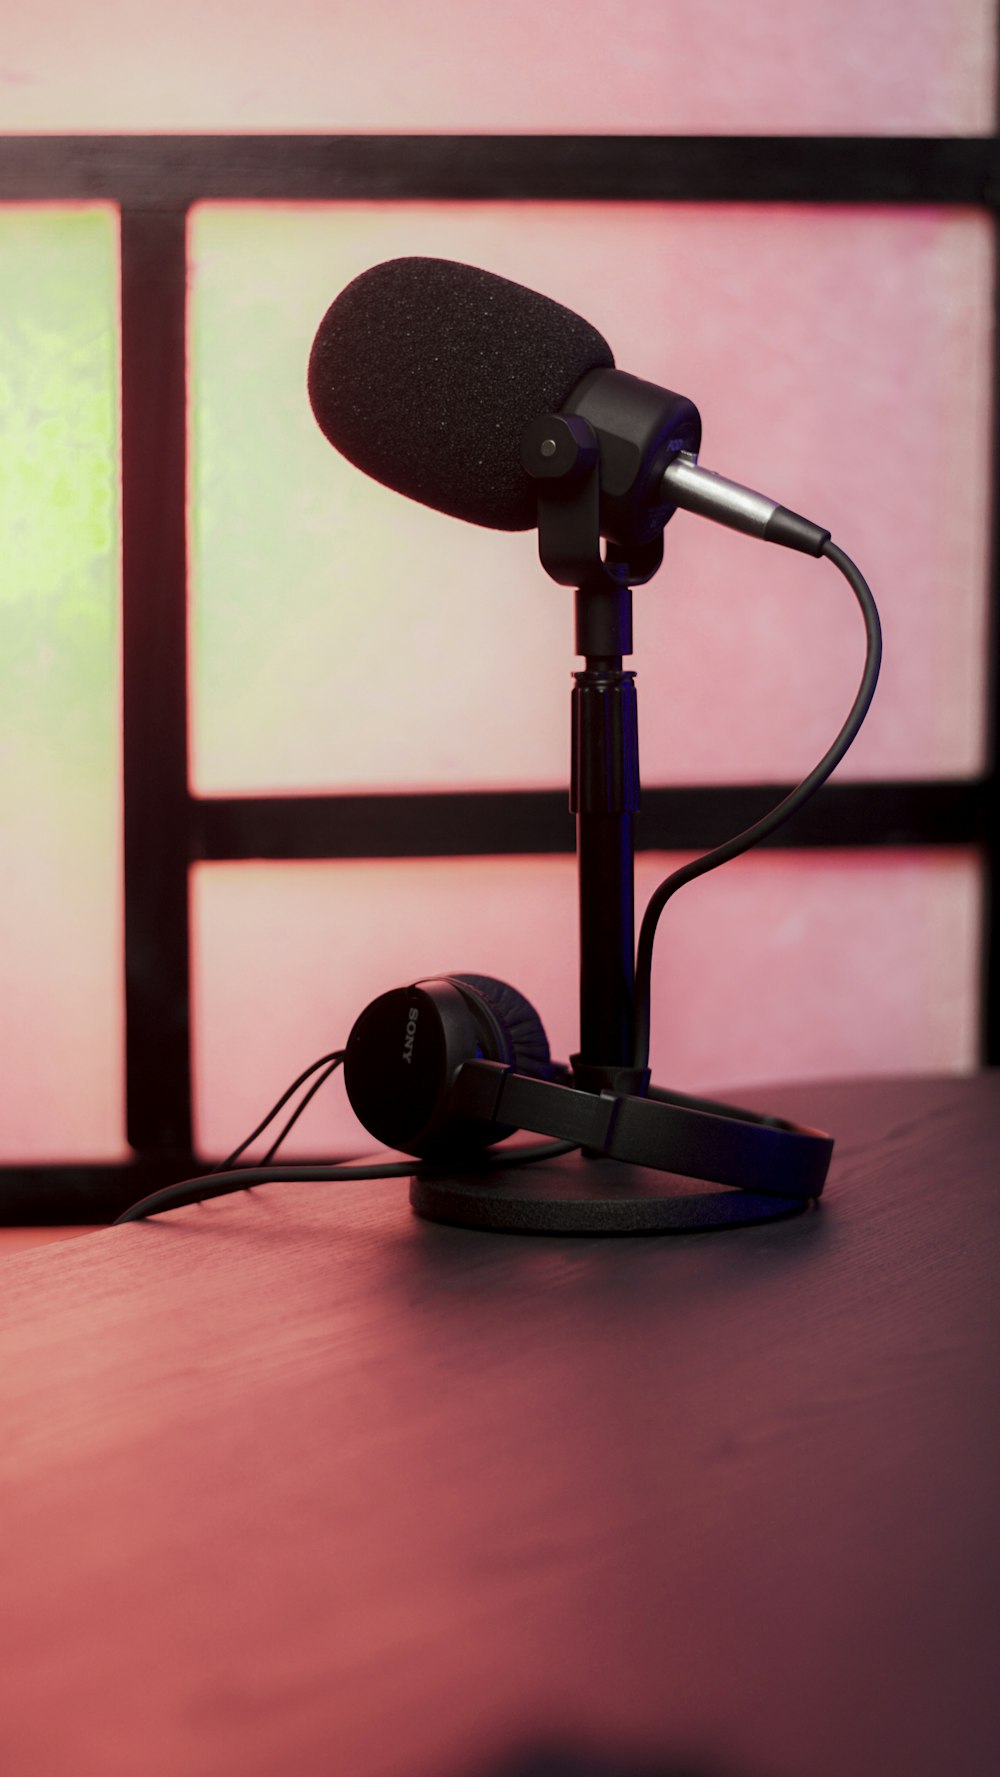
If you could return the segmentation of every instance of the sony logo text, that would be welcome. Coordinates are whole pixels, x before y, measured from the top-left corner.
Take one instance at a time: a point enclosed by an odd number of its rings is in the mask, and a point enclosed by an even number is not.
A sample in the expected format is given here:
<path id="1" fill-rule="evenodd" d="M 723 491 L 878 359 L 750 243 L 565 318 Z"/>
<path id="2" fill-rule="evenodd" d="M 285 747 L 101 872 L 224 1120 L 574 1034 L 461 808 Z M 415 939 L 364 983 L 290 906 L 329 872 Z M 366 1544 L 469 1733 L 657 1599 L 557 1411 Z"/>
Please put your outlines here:
<path id="1" fill-rule="evenodd" d="M 419 1013 L 419 1008 L 411 1006 L 408 1012 L 408 1020 L 405 1032 L 404 1045 L 402 1053 L 402 1061 L 408 1065 L 412 1064 L 413 1047 L 416 1029 L 416 1023 Z"/>

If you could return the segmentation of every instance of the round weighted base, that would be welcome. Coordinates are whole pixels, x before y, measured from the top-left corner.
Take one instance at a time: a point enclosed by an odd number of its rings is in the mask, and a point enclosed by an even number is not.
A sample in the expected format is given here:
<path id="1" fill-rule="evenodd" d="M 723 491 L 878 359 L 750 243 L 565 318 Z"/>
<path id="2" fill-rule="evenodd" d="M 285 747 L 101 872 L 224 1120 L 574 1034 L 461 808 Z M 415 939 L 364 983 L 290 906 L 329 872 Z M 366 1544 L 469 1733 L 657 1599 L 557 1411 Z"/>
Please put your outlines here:
<path id="1" fill-rule="evenodd" d="M 537 1164 L 417 1174 L 410 1180 L 410 1202 L 416 1213 L 428 1220 L 487 1231 L 542 1234 L 625 1235 L 719 1230 L 800 1214 L 812 1200 L 753 1195 L 737 1189 L 708 1187 L 702 1182 L 623 1162 L 587 1157 L 577 1150 Z"/>

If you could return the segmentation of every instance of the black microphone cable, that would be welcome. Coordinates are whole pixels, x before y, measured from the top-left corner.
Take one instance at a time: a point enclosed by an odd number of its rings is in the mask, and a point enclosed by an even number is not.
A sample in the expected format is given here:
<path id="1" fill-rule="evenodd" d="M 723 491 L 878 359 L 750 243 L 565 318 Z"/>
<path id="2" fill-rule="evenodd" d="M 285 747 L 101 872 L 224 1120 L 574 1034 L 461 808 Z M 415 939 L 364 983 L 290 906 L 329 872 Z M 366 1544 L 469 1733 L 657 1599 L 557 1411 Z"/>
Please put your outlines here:
<path id="1" fill-rule="evenodd" d="M 765 816 L 736 836 L 673 872 L 653 893 L 642 920 L 637 950 L 633 1013 L 633 1067 L 643 1072 L 649 1066 L 651 975 L 653 947 L 659 918 L 670 897 L 681 887 L 758 845 L 793 816 L 828 778 L 854 741 L 872 700 L 879 675 L 882 648 L 880 620 L 873 595 L 859 569 L 840 547 L 827 538 L 818 551 L 832 561 L 849 583 L 859 603 L 865 623 L 867 652 L 859 689 L 842 728 L 826 754 L 802 782 Z"/>

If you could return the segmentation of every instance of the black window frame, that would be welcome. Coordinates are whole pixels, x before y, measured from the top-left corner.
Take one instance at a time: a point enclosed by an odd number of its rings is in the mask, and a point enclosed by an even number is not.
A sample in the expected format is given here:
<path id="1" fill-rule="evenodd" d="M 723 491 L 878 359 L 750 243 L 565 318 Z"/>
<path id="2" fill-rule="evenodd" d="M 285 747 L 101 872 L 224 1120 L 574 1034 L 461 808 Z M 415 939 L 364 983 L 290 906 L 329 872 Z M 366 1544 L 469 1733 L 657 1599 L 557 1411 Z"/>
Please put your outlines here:
<path id="1" fill-rule="evenodd" d="M 997 219 L 1000 191 L 999 137 L 751 137 L 456 135 L 46 136 L 0 137 L 0 202 L 104 201 L 119 207 L 121 234 L 123 793 L 127 1136 L 134 1155 L 118 1164 L 0 1165 L 0 1222 L 101 1222 L 154 1187 L 205 1168 L 192 1142 L 189 872 L 198 861 L 572 852 L 575 834 L 564 791 L 197 798 L 189 790 L 186 545 L 186 240 L 189 209 L 202 201 L 460 200 L 972 206 Z M 1000 353 L 997 232 L 994 228 L 993 412 L 985 768 L 972 778 L 832 783 L 769 843 L 787 847 L 976 847 L 984 864 L 980 1039 L 982 1065 L 1000 1062 L 1000 998 L 997 650 L 1000 631 L 997 470 L 1000 459 Z M 761 785 L 645 789 L 636 840 L 639 849 L 702 849 L 743 828 L 791 786 Z"/>

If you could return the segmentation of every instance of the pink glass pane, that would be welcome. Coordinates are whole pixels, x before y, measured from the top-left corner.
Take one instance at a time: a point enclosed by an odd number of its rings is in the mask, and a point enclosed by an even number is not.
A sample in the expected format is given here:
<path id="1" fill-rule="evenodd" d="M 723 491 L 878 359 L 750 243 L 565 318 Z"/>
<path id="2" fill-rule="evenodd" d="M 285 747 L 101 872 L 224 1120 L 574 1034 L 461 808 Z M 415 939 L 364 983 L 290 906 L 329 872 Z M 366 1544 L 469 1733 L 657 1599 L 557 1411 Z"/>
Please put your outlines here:
<path id="1" fill-rule="evenodd" d="M 704 415 L 703 461 L 826 523 L 870 579 L 883 612 L 887 655 L 877 703 L 842 775 L 920 777 L 975 772 L 982 762 L 991 328 L 992 226 L 975 212 L 564 204 L 200 207 L 192 227 L 192 749 L 194 786 L 203 793 L 562 784 L 566 779 L 573 598 L 540 571 L 534 533 L 501 534 L 462 524 L 390 493 L 349 466 L 321 437 L 303 386 L 311 339 L 330 300 L 361 269 L 397 254 L 433 254 L 487 267 L 583 311 L 609 338 L 621 366 L 694 397 Z M 850 703 L 862 667 L 863 633 L 852 595 L 830 565 L 762 545 L 681 513 L 668 528 L 665 568 L 635 596 L 643 777 L 647 784 L 795 779 L 825 751 Z"/>
<path id="2" fill-rule="evenodd" d="M 975 1066 L 979 869 L 972 854 L 873 852 L 750 857 L 680 892 L 662 919 L 654 967 L 653 1077 L 681 1089 L 727 1089 L 820 1077 L 968 1070 Z M 194 873 L 197 1140 L 206 1157 L 220 1157 L 238 1143 L 307 1063 L 342 1045 L 357 1014 L 381 991 L 427 973 L 480 972 L 511 981 L 536 1005 L 556 1054 L 565 1056 L 578 1045 L 575 874 L 573 859 L 488 859 L 200 866 Z M 373 1146 L 352 1117 L 340 1082 L 324 1087 L 287 1144 L 290 1155 L 360 1152 Z M 637 905 L 679 860 L 650 854 L 639 859 Z"/>
<path id="3" fill-rule="evenodd" d="M 759 6 L 740 0 L 637 0 L 611 8 L 602 0 L 425 0 L 375 0 L 349 7 L 288 0 L 278 9 L 270 0 L 174 0 L 169 9 L 151 8 L 146 0 L 107 0 L 99 9 L 68 0 L 39 0 L 6 10 L 3 59 L 4 129 L 23 131 L 523 131 L 713 133 L 973 133 L 991 129 L 995 7 L 987 0 L 770 0 Z"/>
<path id="4" fill-rule="evenodd" d="M 116 214 L 109 208 L 0 206 L 0 752 L 0 1161 L 114 1159 L 126 1151 L 123 1126 L 120 847 L 118 440 L 118 235 Z"/>

